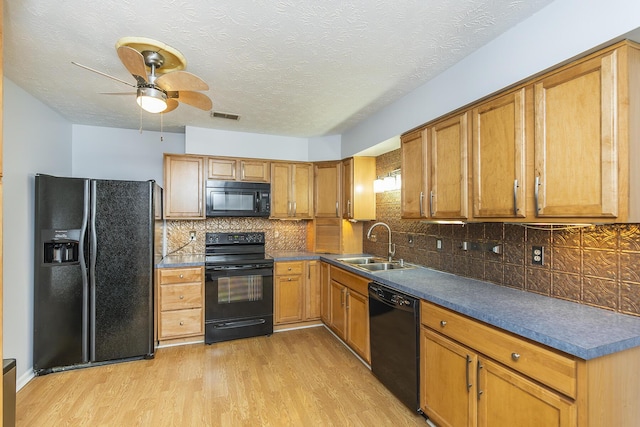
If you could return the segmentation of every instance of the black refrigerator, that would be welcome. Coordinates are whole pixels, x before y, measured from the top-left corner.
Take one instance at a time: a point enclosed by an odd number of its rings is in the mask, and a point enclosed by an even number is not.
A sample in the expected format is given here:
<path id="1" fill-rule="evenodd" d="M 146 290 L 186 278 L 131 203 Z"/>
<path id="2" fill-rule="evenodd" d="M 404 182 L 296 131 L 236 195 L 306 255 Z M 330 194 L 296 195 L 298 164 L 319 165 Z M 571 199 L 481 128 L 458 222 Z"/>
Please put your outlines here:
<path id="1" fill-rule="evenodd" d="M 153 180 L 145 182 L 67 178 L 38 174 L 35 178 L 35 229 L 34 316 L 33 368 L 37 375 L 68 369 L 137 358 L 151 358 L 154 354 L 154 315 L 153 302 L 154 260 L 160 246 L 162 229 L 161 190 Z"/>

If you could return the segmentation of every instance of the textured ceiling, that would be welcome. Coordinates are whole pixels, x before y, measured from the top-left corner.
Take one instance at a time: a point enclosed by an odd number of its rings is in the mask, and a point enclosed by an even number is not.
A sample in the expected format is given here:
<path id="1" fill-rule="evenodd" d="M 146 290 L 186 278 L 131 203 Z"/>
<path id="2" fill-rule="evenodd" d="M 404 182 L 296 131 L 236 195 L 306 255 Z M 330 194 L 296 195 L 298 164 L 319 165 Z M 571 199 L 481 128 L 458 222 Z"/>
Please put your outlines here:
<path id="1" fill-rule="evenodd" d="M 125 36 L 150 37 L 178 49 L 187 59 L 187 70 L 199 76 L 209 84 L 213 110 L 240 114 L 239 122 L 211 118 L 207 112 L 185 105 L 163 116 L 164 131 L 182 132 L 185 125 L 287 136 L 308 137 L 341 133 L 413 90 L 552 1 L 548 0 L 278 0 L 182 0 L 160 1 L 136 0 L 105 1 L 83 0 L 22 0 L 4 2 L 4 70 L 8 78 L 73 123 L 135 129 L 141 126 L 141 114 L 133 96 L 108 96 L 100 92 L 131 92 L 131 87 L 72 65 L 74 61 L 133 83 L 133 79 L 120 62 L 114 47 L 117 40 Z M 157 131 L 160 127 L 160 116 L 143 113 L 142 129 Z"/>

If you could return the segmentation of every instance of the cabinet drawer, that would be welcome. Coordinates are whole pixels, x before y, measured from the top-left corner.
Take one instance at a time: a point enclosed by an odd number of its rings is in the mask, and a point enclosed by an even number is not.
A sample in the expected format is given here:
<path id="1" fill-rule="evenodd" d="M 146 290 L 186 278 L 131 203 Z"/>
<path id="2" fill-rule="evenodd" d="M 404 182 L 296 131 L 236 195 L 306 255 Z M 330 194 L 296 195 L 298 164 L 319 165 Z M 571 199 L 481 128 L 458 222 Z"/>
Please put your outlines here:
<path id="1" fill-rule="evenodd" d="M 177 310 L 189 308 L 197 308 L 202 307 L 202 287 L 200 283 L 189 283 L 185 284 L 180 284 L 160 285 L 160 311 Z"/>
<path id="2" fill-rule="evenodd" d="M 164 312 L 161 313 L 160 332 L 160 338 L 163 339 L 174 337 L 203 334 L 203 311 L 200 307 L 194 309 L 180 310 Z"/>
<path id="3" fill-rule="evenodd" d="M 160 279 L 160 284 L 178 283 L 201 282 L 202 278 L 201 267 L 196 267 L 194 268 L 164 269 L 159 269 Z"/>
<path id="4" fill-rule="evenodd" d="M 275 263 L 275 275 L 299 275 L 303 274 L 303 261 L 297 261 L 295 262 L 279 262 Z"/>
<path id="5" fill-rule="evenodd" d="M 577 361 L 571 357 L 528 340 L 498 329 L 431 303 L 421 301 L 421 320 L 424 325 L 459 342 L 464 345 L 532 378 L 537 380 L 571 397 L 576 398 L 576 377 Z"/>

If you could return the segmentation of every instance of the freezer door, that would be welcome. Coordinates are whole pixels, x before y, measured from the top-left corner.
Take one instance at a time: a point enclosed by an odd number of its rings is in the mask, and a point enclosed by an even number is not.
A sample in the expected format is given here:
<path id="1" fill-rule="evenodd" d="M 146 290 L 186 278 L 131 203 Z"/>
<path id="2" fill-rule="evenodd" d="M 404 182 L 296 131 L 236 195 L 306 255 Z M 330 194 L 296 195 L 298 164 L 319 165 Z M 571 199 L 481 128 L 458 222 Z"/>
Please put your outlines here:
<path id="1" fill-rule="evenodd" d="M 62 178 L 38 174 L 35 178 L 34 277 L 34 328 L 33 365 L 35 373 L 45 373 L 54 368 L 86 363 L 88 359 L 87 339 L 88 335 L 87 321 L 88 315 L 88 285 L 84 255 L 85 247 L 86 226 L 88 218 L 89 181 L 75 178 Z M 70 240 L 75 240 L 77 252 L 73 261 L 60 255 L 60 248 L 66 246 Z M 52 251 L 55 245 L 57 253 L 53 258 L 47 251 Z"/>
<path id="2" fill-rule="evenodd" d="M 153 247 L 154 243 L 153 182 L 92 180 L 91 184 L 92 192 L 90 280 L 91 286 L 91 296 L 90 311 L 92 319 L 90 346 L 91 360 L 96 362 L 143 356 L 151 356 L 153 352 Z"/>

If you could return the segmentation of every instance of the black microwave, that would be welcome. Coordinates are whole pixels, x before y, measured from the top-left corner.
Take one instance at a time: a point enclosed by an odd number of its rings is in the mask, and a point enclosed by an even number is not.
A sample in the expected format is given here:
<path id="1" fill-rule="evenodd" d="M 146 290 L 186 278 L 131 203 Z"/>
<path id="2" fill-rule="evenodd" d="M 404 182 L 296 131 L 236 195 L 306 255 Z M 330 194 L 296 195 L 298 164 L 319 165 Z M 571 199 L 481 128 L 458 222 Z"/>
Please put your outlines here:
<path id="1" fill-rule="evenodd" d="M 270 183 L 255 183 L 215 180 L 208 180 L 206 187 L 206 217 L 268 217 L 270 214 Z"/>

